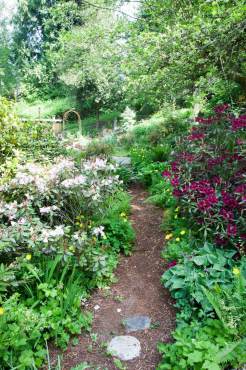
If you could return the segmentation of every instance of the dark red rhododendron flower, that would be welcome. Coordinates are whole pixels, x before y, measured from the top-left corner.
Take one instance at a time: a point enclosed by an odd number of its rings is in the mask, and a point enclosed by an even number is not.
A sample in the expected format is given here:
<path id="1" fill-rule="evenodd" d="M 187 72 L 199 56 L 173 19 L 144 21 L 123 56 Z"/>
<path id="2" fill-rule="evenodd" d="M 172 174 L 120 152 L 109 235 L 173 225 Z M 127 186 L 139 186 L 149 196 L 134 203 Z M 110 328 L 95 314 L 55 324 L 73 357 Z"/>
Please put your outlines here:
<path id="1" fill-rule="evenodd" d="M 223 104 L 222 104 L 215 107 L 214 110 L 217 114 L 221 114 L 225 112 L 230 107 L 229 104 L 225 104 L 227 103 Z"/>
<path id="2" fill-rule="evenodd" d="M 167 266 L 168 269 L 173 267 L 177 265 L 177 261 L 176 260 L 172 260 L 174 261 L 169 262 Z"/>
<path id="3" fill-rule="evenodd" d="M 171 172 L 167 170 L 164 170 L 162 173 L 162 177 L 171 177 Z"/>

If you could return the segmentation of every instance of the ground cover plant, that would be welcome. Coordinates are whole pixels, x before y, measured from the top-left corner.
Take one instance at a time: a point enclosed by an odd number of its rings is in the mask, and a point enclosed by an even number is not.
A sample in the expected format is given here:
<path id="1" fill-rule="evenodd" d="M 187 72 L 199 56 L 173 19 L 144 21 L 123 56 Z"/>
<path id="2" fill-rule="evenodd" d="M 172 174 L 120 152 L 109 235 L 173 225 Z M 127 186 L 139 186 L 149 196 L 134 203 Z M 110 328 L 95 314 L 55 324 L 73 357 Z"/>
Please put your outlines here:
<path id="1" fill-rule="evenodd" d="M 122 189 L 121 181 L 116 173 L 116 167 L 109 160 L 97 157 L 86 160 L 70 157 L 60 146 L 48 127 L 39 126 L 39 134 L 37 135 L 37 128 L 27 124 L 22 124 L 14 114 L 9 103 L 3 99 L 0 119 L 7 146 L 2 143 L 1 150 L 3 151 L 0 206 L 0 254 L 1 258 L 0 271 L 0 361 L 3 369 L 18 367 L 22 369 L 39 368 L 46 358 L 49 342 L 53 341 L 61 348 L 65 349 L 70 337 L 90 328 L 92 314 L 80 310 L 82 299 L 86 299 L 93 288 L 106 286 L 113 278 L 113 271 L 117 265 L 119 252 L 130 254 L 134 238 L 134 234 L 127 218 L 129 211 L 129 198 Z M 31 148 L 32 153 L 26 143 L 30 134 L 37 136 L 37 144 L 33 141 Z M 9 126 L 18 133 L 14 142 L 8 135 Z M 44 129 L 46 134 L 42 136 Z"/>

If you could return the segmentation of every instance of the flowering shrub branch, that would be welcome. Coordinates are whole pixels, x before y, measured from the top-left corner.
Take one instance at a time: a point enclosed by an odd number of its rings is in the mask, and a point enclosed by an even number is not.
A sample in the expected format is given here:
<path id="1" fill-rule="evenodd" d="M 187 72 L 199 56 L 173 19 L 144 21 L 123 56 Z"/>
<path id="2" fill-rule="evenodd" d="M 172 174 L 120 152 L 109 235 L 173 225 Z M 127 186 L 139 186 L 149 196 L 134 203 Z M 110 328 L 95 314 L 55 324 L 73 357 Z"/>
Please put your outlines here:
<path id="1" fill-rule="evenodd" d="M 196 222 L 197 227 L 204 233 L 205 237 L 214 241 L 219 245 L 234 245 L 242 254 L 245 248 L 246 236 L 243 225 L 245 209 L 246 194 L 245 171 L 245 159 L 243 149 L 243 145 L 245 141 L 242 137 L 246 126 L 246 116 L 235 117 L 226 103 L 215 108 L 215 114 L 211 117 L 206 118 L 200 117 L 196 119 L 189 135 L 183 138 L 176 146 L 176 151 L 170 163 L 170 168 L 163 172 L 163 177 L 167 178 L 173 187 L 173 194 L 179 201 L 187 212 Z"/>

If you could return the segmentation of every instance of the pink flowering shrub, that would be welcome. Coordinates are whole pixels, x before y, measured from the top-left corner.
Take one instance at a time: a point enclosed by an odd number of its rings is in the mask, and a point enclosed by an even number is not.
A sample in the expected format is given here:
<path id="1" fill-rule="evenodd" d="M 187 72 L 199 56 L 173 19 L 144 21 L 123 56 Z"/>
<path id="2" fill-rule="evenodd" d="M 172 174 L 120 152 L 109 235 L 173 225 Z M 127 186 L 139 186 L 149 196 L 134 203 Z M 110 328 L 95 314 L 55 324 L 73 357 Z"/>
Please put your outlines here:
<path id="1" fill-rule="evenodd" d="M 241 253 L 245 247 L 246 234 L 243 228 L 246 196 L 245 170 L 246 164 L 243 149 L 245 142 L 246 114 L 236 117 L 231 113 L 229 105 L 225 104 L 215 108 L 213 116 L 196 118 L 195 122 L 188 135 L 177 140 L 176 150 L 170 163 L 170 168 L 163 172 L 163 177 L 168 179 L 173 187 L 173 193 L 189 216 L 189 218 L 199 231 L 204 233 L 206 239 L 213 240 L 219 246 L 234 245 Z"/>

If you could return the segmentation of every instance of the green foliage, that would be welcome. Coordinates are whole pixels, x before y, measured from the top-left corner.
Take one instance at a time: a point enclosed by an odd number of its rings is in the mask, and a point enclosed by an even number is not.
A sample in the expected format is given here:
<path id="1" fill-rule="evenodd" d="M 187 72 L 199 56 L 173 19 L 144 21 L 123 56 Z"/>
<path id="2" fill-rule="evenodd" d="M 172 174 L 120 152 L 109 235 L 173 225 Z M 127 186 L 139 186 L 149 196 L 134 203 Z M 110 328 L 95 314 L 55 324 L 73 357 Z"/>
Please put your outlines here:
<path id="1" fill-rule="evenodd" d="M 114 165 L 106 160 L 97 157 L 90 160 L 60 156 L 54 157 L 62 152 L 60 145 L 47 126 L 20 122 L 16 117 L 10 104 L 2 98 L 0 121 L 5 141 L 2 141 L 3 163 L 2 168 L 0 210 L 0 231 L 1 235 L 0 248 L 1 261 L 0 268 L 0 359 L 3 369 L 13 368 L 17 366 L 21 369 L 40 368 L 45 360 L 47 343 L 51 341 L 65 350 L 71 335 L 81 334 L 82 329 L 89 330 L 92 317 L 81 310 L 81 300 L 87 298 L 91 289 L 107 285 L 114 280 L 113 272 L 117 265 L 119 253 L 129 254 L 134 240 L 134 234 L 126 215 L 129 211 L 129 197 L 122 190 Z"/>
<path id="2" fill-rule="evenodd" d="M 32 119 L 38 119 L 40 111 L 40 118 L 50 118 L 56 116 L 62 116 L 64 112 L 68 110 L 73 108 L 77 108 L 76 100 L 71 96 L 67 97 L 59 98 L 47 100 L 36 100 L 30 103 L 24 100 L 19 101 L 15 104 L 15 108 L 18 115 L 23 118 Z"/>
<path id="3" fill-rule="evenodd" d="M 139 20 L 131 27 L 131 35 L 129 39 L 124 67 L 126 76 L 127 96 L 133 105 L 144 113 L 150 113 L 157 110 L 166 102 L 177 103 L 183 105 L 191 95 L 199 95 L 204 98 L 212 93 L 220 92 L 220 98 L 224 102 L 235 98 L 235 85 L 240 85 L 242 93 L 245 88 L 245 63 L 244 58 L 245 30 L 244 16 L 245 6 L 243 0 L 231 1 L 184 1 L 156 0 L 150 1 L 146 0 L 141 3 Z M 236 86 L 237 96 L 240 90 Z"/>
<path id="4" fill-rule="evenodd" d="M 114 150 L 113 146 L 103 141 L 97 140 L 93 140 L 95 141 L 90 142 L 87 147 L 86 150 L 86 156 L 87 158 L 95 156 L 101 156 L 108 157 L 112 155 Z"/>
<path id="5" fill-rule="evenodd" d="M 162 277 L 162 281 L 164 284 L 170 291 L 172 295 L 177 301 L 177 307 L 184 309 L 191 308 L 190 315 L 194 310 L 199 318 L 212 312 L 212 308 L 204 293 L 203 288 L 204 287 L 210 290 L 214 288 L 218 285 L 227 286 L 231 284 L 233 280 L 233 275 L 232 270 L 233 264 L 232 257 L 236 252 L 232 250 L 228 251 L 221 250 L 209 245 L 207 245 L 197 250 L 194 250 L 191 255 L 184 255 L 183 260 L 175 266 L 167 270 Z"/>
<path id="6" fill-rule="evenodd" d="M 0 3 L 1 10 L 0 19 L 0 96 L 8 96 L 13 94 L 14 90 L 15 80 L 16 78 L 14 68 L 14 64 L 11 57 L 11 38 L 9 32 L 10 20 L 8 16 L 7 17 L 8 11 L 8 5 L 5 1 L 1 0 Z"/>
<path id="7" fill-rule="evenodd" d="M 107 107 L 111 107 L 113 103 L 119 104 L 122 94 L 121 90 L 122 80 L 120 73 L 120 63 L 121 59 L 120 52 L 121 48 L 118 42 L 119 36 L 116 32 L 117 21 L 114 17 L 110 15 L 110 11 L 105 11 L 99 8 L 89 8 L 85 15 L 85 21 L 82 27 L 74 27 L 71 31 L 62 33 L 60 39 L 62 47 L 55 53 L 51 56 L 56 65 L 56 69 L 62 82 L 69 87 L 77 90 L 77 95 L 81 101 L 86 101 L 87 108 L 95 111 L 99 115 L 101 109 Z M 102 5 L 105 1 L 101 1 Z"/>
<path id="8" fill-rule="evenodd" d="M 184 256 L 189 256 L 193 253 L 194 246 L 192 246 L 192 242 L 186 238 L 187 239 L 177 241 L 174 239 L 167 244 L 164 249 L 162 253 L 162 257 L 163 257 L 165 261 L 170 262 L 174 260 L 177 261 L 184 258 Z"/>
<path id="9" fill-rule="evenodd" d="M 64 293 L 59 292 L 60 304 L 58 299 L 55 295 L 58 290 L 51 290 L 41 285 L 39 289 L 43 291 L 49 298 L 41 299 L 34 305 L 19 302 L 21 297 L 17 294 L 13 295 L 3 303 L 4 314 L 0 317 L 0 331 L 1 335 L 0 348 L 0 357 L 1 363 L 7 370 L 8 366 L 12 367 L 19 365 L 21 369 L 27 369 L 35 366 L 39 368 L 46 356 L 46 341 L 51 338 L 56 338 L 56 343 L 63 347 L 67 344 L 69 337 L 69 333 L 76 334 L 80 333 L 82 328 L 89 329 L 91 321 L 91 316 L 80 312 L 80 300 L 78 300 L 78 286 L 67 285 L 67 289 L 72 288 L 71 293 L 65 289 Z M 75 293 L 77 294 L 72 299 L 71 295 Z M 63 308 L 66 307 L 66 312 Z"/>
<path id="10" fill-rule="evenodd" d="M 224 287 L 218 286 L 214 289 L 210 290 L 203 288 L 204 292 L 209 302 L 212 306 L 216 313 L 218 317 L 226 328 L 232 330 L 235 336 L 243 336 L 246 332 L 246 314 L 245 310 L 246 292 L 246 280 L 244 275 L 243 265 L 245 269 L 245 265 L 241 264 L 242 267 L 241 272 L 238 267 L 234 267 L 233 272 L 235 274 L 235 278 L 232 286 L 228 287 Z"/>
<path id="11" fill-rule="evenodd" d="M 60 155 L 65 152 L 63 148 L 60 145 L 58 140 L 54 136 L 52 132 L 51 127 L 45 124 L 25 122 L 20 121 L 14 111 L 13 106 L 10 102 L 3 98 L 0 98 L 0 128 L 1 132 L 0 145 L 0 165 L 5 164 L 10 171 L 11 162 L 6 163 L 12 159 L 16 158 L 16 163 L 12 162 L 13 167 L 23 158 L 37 158 L 41 159 L 45 157 L 51 158 L 56 155 Z M 1 170 L 5 170 L 3 166 Z"/>
<path id="12" fill-rule="evenodd" d="M 244 339 L 235 340 L 233 334 L 229 329 L 225 329 L 219 320 L 208 319 L 201 323 L 194 321 L 190 324 L 184 324 L 179 326 L 175 331 L 173 335 L 176 342 L 173 344 L 159 344 L 158 348 L 163 355 L 163 359 L 157 369 L 162 370 L 166 369 L 173 370 L 197 370 L 201 369 L 216 370 L 224 369 L 229 364 L 236 366 L 239 364 L 243 364 L 246 360 L 244 351 L 246 343 Z"/>
<path id="13" fill-rule="evenodd" d="M 14 27 L 13 32 L 13 44 L 12 51 L 17 62 L 16 68 L 20 82 L 19 91 L 30 100 L 35 100 L 39 98 L 45 98 L 45 100 L 56 97 L 65 96 L 66 92 L 63 86 L 59 81 L 54 60 L 50 56 L 51 52 L 60 48 L 59 36 L 62 30 L 67 30 L 71 29 L 73 25 L 77 25 L 82 23 L 81 15 L 79 5 L 79 1 L 63 1 L 57 0 L 53 1 L 45 0 L 29 0 L 24 2 L 19 2 L 16 14 L 14 15 L 13 22 Z"/>
<path id="14" fill-rule="evenodd" d="M 113 361 L 116 368 L 116 369 L 123 370 L 127 370 L 127 367 L 123 365 L 123 364 L 119 359 L 115 358 Z"/>

